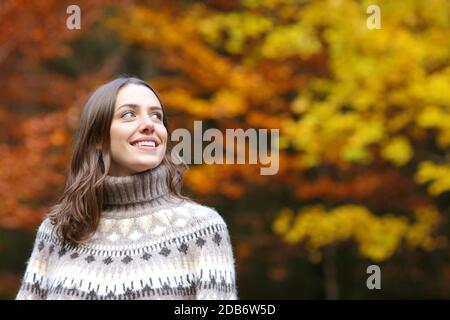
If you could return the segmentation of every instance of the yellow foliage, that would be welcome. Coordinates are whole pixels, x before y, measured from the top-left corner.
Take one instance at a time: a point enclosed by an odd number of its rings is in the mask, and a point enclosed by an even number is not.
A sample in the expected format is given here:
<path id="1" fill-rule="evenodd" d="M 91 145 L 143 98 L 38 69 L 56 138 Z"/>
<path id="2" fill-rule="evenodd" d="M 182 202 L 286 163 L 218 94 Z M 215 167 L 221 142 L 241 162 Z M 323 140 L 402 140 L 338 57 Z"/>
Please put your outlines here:
<path id="1" fill-rule="evenodd" d="M 270 34 L 262 45 L 261 50 L 262 54 L 264 57 L 281 59 L 293 55 L 298 55 L 305 59 L 321 50 L 321 44 L 314 34 L 312 29 L 300 24 L 296 24 L 284 27 L 280 27 L 270 33 Z"/>
<path id="2" fill-rule="evenodd" d="M 437 141 L 439 146 L 444 149 L 446 147 L 450 146 L 450 134 L 449 136 L 450 128 L 450 113 L 446 109 L 433 105 L 428 105 L 420 112 L 417 118 L 417 123 L 420 127 L 427 128 L 433 128 L 438 130 L 438 137 Z M 450 84 L 450 78 L 448 81 Z M 449 88 L 446 89 L 449 90 Z"/>
<path id="3" fill-rule="evenodd" d="M 273 28 L 273 24 L 271 20 L 267 18 L 249 13 L 232 13 L 228 14 L 218 14 L 205 17 L 198 22 L 198 27 L 201 33 L 209 43 L 215 46 L 218 46 L 222 44 L 221 34 L 222 30 L 227 30 L 227 39 L 223 45 L 228 52 L 235 54 L 241 52 L 248 39 L 257 37 Z"/>
<path id="4" fill-rule="evenodd" d="M 357 3 L 352 1 L 317 1 L 307 5 L 299 12 L 297 26 L 298 30 L 324 28 L 324 35 L 329 57 L 328 63 L 333 77 L 326 79 L 312 78 L 299 92 L 299 97 L 292 102 L 292 111 L 303 115 L 299 120 L 286 122 L 286 135 L 302 156 L 318 158 L 318 165 L 324 160 L 335 159 L 337 154 L 346 161 L 370 164 L 371 156 L 366 148 L 370 144 L 378 144 L 383 150 L 383 157 L 398 166 L 407 164 L 413 155 L 410 140 L 416 133 L 415 122 L 422 128 L 437 128 L 437 144 L 443 149 L 450 145 L 450 123 L 448 106 L 450 102 L 450 74 L 448 64 L 450 53 L 448 44 L 449 6 L 445 1 L 435 1 L 428 7 L 418 1 L 411 1 L 407 3 L 382 1 L 377 4 L 383 8 L 383 32 L 378 32 L 365 28 L 364 3 L 359 8 Z M 444 12 L 439 19 L 422 16 L 418 17 L 415 12 L 423 10 L 429 13 L 433 10 Z M 419 33 L 412 29 L 426 19 L 426 28 Z M 430 66 L 436 66 L 436 71 L 429 73 Z M 399 110 L 392 116 L 392 106 Z M 341 112 L 343 104 L 348 109 L 345 113 Z M 302 50 L 297 48 L 296 54 L 301 54 Z M 315 32 L 310 32 L 311 37 L 316 37 Z M 315 50 L 324 50 L 319 45 Z M 316 145 L 321 146 L 321 150 L 317 150 Z M 318 102 L 317 95 L 322 97 Z"/>
<path id="5" fill-rule="evenodd" d="M 429 183 L 428 190 L 429 193 L 434 196 L 437 196 L 442 193 L 450 190 L 450 165 L 437 165 L 430 161 L 423 161 L 419 166 L 418 172 L 415 177 L 416 182 L 420 184 Z"/>
<path id="6" fill-rule="evenodd" d="M 291 223 L 292 219 L 294 215 L 294 211 L 292 209 L 288 208 L 283 208 L 279 213 L 278 218 L 274 221 L 273 228 L 276 233 L 284 233 L 288 231 L 289 230 L 289 226 Z"/>
<path id="7" fill-rule="evenodd" d="M 356 205 L 345 205 L 327 211 L 320 205 L 301 208 L 295 217 L 294 211 L 289 208 L 283 208 L 273 223 L 273 231 L 282 236 L 285 241 L 290 244 L 304 243 L 312 259 L 317 261 L 319 249 L 336 242 L 352 240 L 357 243 L 360 254 L 374 261 L 382 261 L 391 257 L 400 246 L 404 239 L 405 244 L 413 248 L 420 247 L 426 250 L 432 250 L 437 247 L 446 245 L 446 240 L 432 235 L 440 220 L 440 215 L 434 208 L 422 207 L 415 210 L 416 222 L 409 223 L 405 217 L 399 217 L 388 214 L 380 217 L 373 214 L 364 207 Z"/>
<path id="8" fill-rule="evenodd" d="M 214 96 L 211 101 L 212 105 L 210 108 L 212 108 L 212 117 L 216 118 L 227 117 L 233 117 L 245 113 L 246 107 L 244 100 L 238 95 L 228 90 L 219 90 Z"/>
<path id="9" fill-rule="evenodd" d="M 412 158 L 413 152 L 412 148 L 407 138 L 399 136 L 393 139 L 386 144 L 382 150 L 382 154 L 385 159 L 389 160 L 399 167 L 407 163 Z"/>

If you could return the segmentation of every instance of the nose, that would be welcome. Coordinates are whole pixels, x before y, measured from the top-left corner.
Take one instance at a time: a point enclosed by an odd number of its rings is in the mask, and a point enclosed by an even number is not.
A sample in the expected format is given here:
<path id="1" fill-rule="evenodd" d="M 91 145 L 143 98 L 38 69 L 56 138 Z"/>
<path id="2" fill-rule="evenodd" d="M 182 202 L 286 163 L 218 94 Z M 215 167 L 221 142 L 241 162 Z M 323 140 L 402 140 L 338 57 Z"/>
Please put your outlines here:
<path id="1" fill-rule="evenodd" d="M 155 124 L 154 123 L 150 118 L 149 116 L 145 116 L 142 121 L 140 125 L 139 131 L 143 132 L 146 131 L 152 132 L 154 129 Z"/>

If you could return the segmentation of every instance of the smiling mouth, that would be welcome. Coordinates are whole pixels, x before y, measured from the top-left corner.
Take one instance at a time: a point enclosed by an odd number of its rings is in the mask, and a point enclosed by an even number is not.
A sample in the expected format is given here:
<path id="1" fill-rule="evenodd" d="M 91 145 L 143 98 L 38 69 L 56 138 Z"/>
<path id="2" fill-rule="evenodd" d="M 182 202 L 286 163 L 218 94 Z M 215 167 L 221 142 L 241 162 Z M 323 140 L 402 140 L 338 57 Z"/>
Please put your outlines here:
<path id="1" fill-rule="evenodd" d="M 131 144 L 132 146 L 137 148 L 141 150 L 150 151 L 154 151 L 160 145 L 153 141 L 152 141 L 148 143 L 139 143 Z"/>

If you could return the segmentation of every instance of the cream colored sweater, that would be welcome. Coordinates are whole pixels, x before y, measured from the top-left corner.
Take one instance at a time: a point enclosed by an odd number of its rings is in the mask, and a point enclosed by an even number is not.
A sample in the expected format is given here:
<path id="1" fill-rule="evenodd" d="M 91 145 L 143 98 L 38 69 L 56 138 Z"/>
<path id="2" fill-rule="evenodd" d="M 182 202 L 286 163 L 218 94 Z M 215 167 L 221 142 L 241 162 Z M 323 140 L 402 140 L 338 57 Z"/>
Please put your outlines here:
<path id="1" fill-rule="evenodd" d="M 38 229 L 33 249 L 16 299 L 237 299 L 234 256 L 226 223 L 215 209 L 170 196 L 167 181 L 168 170 L 161 165 L 156 168 L 132 176 L 120 177 L 107 176 L 104 186 L 104 204 L 100 224 L 94 236 L 85 244 L 76 246 L 68 245 L 62 247 L 62 241 L 52 233 L 53 228 L 48 218 L 44 220 Z"/>

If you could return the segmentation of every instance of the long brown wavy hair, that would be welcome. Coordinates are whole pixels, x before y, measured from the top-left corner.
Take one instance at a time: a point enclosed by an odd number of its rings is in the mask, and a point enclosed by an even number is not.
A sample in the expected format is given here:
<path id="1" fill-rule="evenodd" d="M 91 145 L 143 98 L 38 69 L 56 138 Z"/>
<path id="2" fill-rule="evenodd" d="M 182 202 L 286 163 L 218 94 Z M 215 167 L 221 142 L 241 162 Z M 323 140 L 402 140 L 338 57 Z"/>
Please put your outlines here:
<path id="1" fill-rule="evenodd" d="M 110 127 L 112 122 L 117 94 L 121 88 L 129 84 L 143 85 L 152 90 L 159 100 L 163 109 L 163 123 L 167 130 L 168 134 L 166 153 L 160 165 L 165 165 L 169 169 L 168 182 L 169 190 L 171 194 L 182 199 L 191 200 L 181 194 L 183 172 L 189 168 L 183 161 L 184 171 L 179 170 L 172 160 L 170 156 L 173 145 L 170 138 L 171 134 L 162 102 L 157 92 L 149 84 L 142 80 L 134 77 L 120 77 L 101 86 L 90 95 L 83 109 L 79 119 L 78 127 L 73 139 L 73 152 L 64 190 L 56 205 L 49 209 L 48 216 L 58 235 L 64 243 L 79 244 L 88 240 L 95 232 L 99 224 L 103 202 L 103 183 L 109 171 L 111 162 L 110 143 Z"/>

